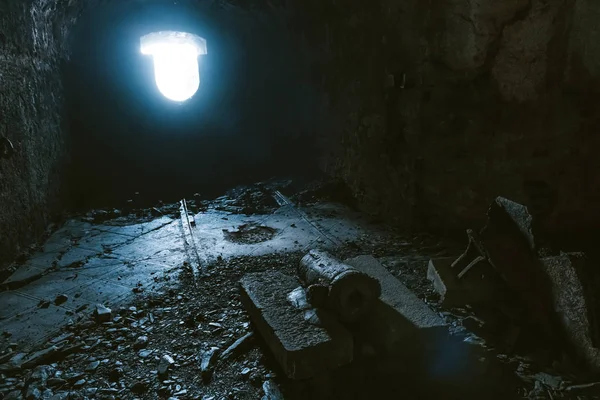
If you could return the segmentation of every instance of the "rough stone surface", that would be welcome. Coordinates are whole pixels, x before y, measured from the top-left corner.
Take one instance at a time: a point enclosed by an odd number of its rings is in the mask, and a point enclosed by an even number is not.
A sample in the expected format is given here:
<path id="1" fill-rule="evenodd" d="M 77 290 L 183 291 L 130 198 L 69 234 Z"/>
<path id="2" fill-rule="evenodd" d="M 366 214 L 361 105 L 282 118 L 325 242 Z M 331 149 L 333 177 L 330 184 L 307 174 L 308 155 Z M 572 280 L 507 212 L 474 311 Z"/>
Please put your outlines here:
<path id="1" fill-rule="evenodd" d="M 546 340 L 552 343 L 559 340 L 556 329 L 552 308 L 552 299 L 548 282 L 544 275 L 540 261 L 533 246 L 533 237 L 528 229 L 527 211 L 523 206 L 508 200 L 499 198 L 491 203 L 487 214 L 488 220 L 480 235 L 483 246 L 487 254 L 487 259 L 504 279 L 522 304 L 527 316 L 528 322 L 533 327 L 539 330 Z"/>
<path id="2" fill-rule="evenodd" d="M 371 256 L 361 256 L 344 261 L 346 263 L 378 280 L 381 285 L 382 293 L 380 299 L 369 318 L 363 325 L 367 327 L 368 335 L 372 337 L 376 345 L 382 345 L 384 353 L 399 353 L 410 354 L 421 351 L 424 346 L 436 347 L 443 343 L 448 334 L 448 328 L 440 316 L 432 310 L 409 289 L 394 277 L 378 260 Z"/>
<path id="3" fill-rule="evenodd" d="M 65 42 L 69 18 L 66 7 L 56 7 L 57 1 L 29 0 L 25 1 L 4 1 L 0 7 L 0 78 L 2 85 L 0 96 L 0 136 L 8 138 L 16 149 L 12 156 L 0 160 L 0 270 L 17 254 L 43 235 L 49 222 L 61 212 L 64 198 L 62 174 L 67 160 L 67 152 L 63 97 L 61 81 L 60 62 L 67 57 Z"/>
<path id="4" fill-rule="evenodd" d="M 568 340 L 578 356 L 596 371 L 600 370 L 600 342 L 599 322 L 595 302 L 595 292 L 593 284 L 589 278 L 589 262 L 583 253 L 563 253 L 558 256 L 544 258 L 542 264 L 551 284 L 555 310 L 559 316 L 559 320 Z"/>
<path id="5" fill-rule="evenodd" d="M 593 133 L 597 128 L 600 81 L 600 32 L 596 22 L 600 13 L 600 3 L 592 1 L 534 0 L 493 1 L 454 1 L 385 0 L 381 3 L 358 2 L 340 3 L 312 0 L 295 7 L 303 51 L 315 82 L 323 91 L 322 109 L 328 120 L 322 131 L 323 147 L 327 150 L 322 167 L 347 182 L 365 209 L 405 222 L 437 230 L 474 228 L 483 222 L 484 209 L 499 194 L 544 211 L 553 229 L 580 228 L 600 223 L 599 137 Z M 312 28 L 302 26 L 303 19 L 311 17 Z"/>
<path id="6" fill-rule="evenodd" d="M 318 313 L 318 325 L 305 319 L 305 310 L 298 309 L 288 301 L 288 294 L 298 287 L 299 283 L 295 278 L 276 272 L 247 274 L 241 281 L 242 301 L 253 322 L 288 377 L 295 379 L 309 378 L 331 369 L 351 362 L 353 358 L 353 340 L 351 335 L 331 316 L 323 312 Z"/>

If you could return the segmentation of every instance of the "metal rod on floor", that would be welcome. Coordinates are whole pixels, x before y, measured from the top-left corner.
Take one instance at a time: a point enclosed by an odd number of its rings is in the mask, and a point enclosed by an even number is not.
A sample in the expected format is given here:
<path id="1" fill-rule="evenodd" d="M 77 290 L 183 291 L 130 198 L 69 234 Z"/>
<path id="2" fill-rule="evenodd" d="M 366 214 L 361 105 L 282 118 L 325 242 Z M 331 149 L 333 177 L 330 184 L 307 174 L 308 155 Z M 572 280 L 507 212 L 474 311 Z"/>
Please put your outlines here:
<path id="1" fill-rule="evenodd" d="M 180 202 L 181 207 L 180 208 L 181 218 L 185 236 L 189 236 L 189 238 L 183 238 L 188 244 L 190 251 L 191 251 L 190 258 L 195 258 L 195 264 L 197 265 L 192 265 L 193 273 L 194 276 L 194 266 L 201 275 L 204 271 L 204 266 L 201 260 L 196 243 L 195 236 L 193 230 L 193 225 L 190 220 L 189 213 L 186 200 L 182 199 Z M 194 260 L 189 260 L 193 262 Z"/>

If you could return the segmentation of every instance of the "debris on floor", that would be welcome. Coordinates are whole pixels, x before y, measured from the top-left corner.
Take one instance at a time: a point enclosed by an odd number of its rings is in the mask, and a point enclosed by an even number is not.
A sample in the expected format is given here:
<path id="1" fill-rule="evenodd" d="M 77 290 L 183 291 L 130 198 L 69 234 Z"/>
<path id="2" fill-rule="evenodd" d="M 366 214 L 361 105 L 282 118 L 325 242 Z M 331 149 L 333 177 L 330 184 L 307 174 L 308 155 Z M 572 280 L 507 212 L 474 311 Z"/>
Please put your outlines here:
<path id="1" fill-rule="evenodd" d="M 536 238 L 532 217 L 526 207 L 499 196 L 492 204 L 488 212 L 488 222 L 481 232 L 467 231 L 469 241 L 466 249 L 459 258 L 430 259 L 428 277 L 440 298 L 440 306 L 452 308 L 469 307 L 473 315 L 462 320 L 463 326 L 483 336 L 508 350 L 530 351 L 537 363 L 549 365 L 559 375 L 561 371 L 592 374 L 600 372 L 599 321 L 598 297 L 592 288 L 597 286 L 597 268 L 591 265 L 584 253 L 564 253 L 558 249 L 541 248 Z M 526 378 L 535 383 L 533 392 L 553 391 L 549 396 L 557 396 L 556 391 L 565 391 L 566 384 L 558 377 L 540 371 L 534 379 Z M 467 279 L 472 274 L 475 279 Z"/>
<path id="2" fill-rule="evenodd" d="M 440 274 L 435 289 L 428 280 L 428 269 L 451 270 L 452 261 L 461 257 L 461 244 L 423 235 L 398 232 L 342 205 L 323 201 L 312 195 L 310 203 L 278 203 L 274 191 L 289 188 L 284 182 L 273 187 L 263 184 L 235 191 L 214 201 L 195 199 L 187 201 L 194 220 L 195 247 L 205 263 L 201 272 L 191 266 L 178 203 L 145 209 L 96 212 L 70 220 L 51 235 L 45 244 L 18 261 L 0 296 L 0 399 L 129 399 L 148 398 L 217 400 L 230 399 L 356 399 L 397 397 L 455 399 L 508 398 L 599 399 L 600 379 L 555 358 L 546 359 L 525 350 L 537 348 L 523 321 L 535 307 L 526 307 L 531 295 L 513 296 L 521 286 L 507 278 L 523 277 L 523 272 L 511 270 L 501 250 L 514 248 L 519 267 L 536 257 L 543 276 L 550 280 L 551 309 L 559 313 L 571 341 L 581 354 L 595 349 L 593 310 L 597 309 L 588 293 L 572 302 L 558 301 L 579 285 L 585 288 L 588 282 L 579 275 L 586 261 L 581 255 L 556 253 L 537 258 L 528 238 L 516 246 L 506 217 L 514 205 L 499 201 L 493 219 L 500 226 L 479 234 L 486 252 L 464 255 L 449 278 Z M 478 284 L 493 284 L 493 296 L 487 299 Z M 526 232 L 527 215 L 519 214 L 518 232 Z M 588 319 L 575 317 L 580 307 L 586 307 Z M 482 274 L 495 279 L 482 283 Z"/>

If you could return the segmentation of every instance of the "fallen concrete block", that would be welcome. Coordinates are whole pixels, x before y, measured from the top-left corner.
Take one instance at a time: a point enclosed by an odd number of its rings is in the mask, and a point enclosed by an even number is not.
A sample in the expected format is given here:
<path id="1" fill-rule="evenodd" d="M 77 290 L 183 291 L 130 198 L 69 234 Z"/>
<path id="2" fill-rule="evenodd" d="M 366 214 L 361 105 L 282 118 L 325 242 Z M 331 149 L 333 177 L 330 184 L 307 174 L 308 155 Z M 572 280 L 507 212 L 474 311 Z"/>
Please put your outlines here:
<path id="1" fill-rule="evenodd" d="M 378 260 L 371 256 L 361 256 L 344 261 L 346 263 L 376 279 L 380 282 L 381 288 L 380 300 L 363 323 L 362 335 L 382 352 L 388 355 L 417 355 L 426 349 L 434 349 L 444 345 L 448 336 L 448 329 L 442 318 L 432 310 L 411 291 L 391 274 Z"/>
<path id="2" fill-rule="evenodd" d="M 60 349 L 56 346 L 51 346 L 36 352 L 30 355 L 25 359 L 23 360 L 22 365 L 23 368 L 32 368 L 38 365 L 48 363 L 55 360 L 60 354 Z"/>
<path id="3" fill-rule="evenodd" d="M 241 280 L 241 299 L 253 322 L 257 331 L 261 334 L 270 350 L 288 377 L 294 379 L 309 378 L 329 370 L 351 362 L 353 358 L 353 339 L 350 333 L 338 323 L 332 315 L 320 310 L 309 310 L 295 306 L 289 299 L 289 294 L 300 286 L 296 278 L 277 272 L 246 274 Z"/>
<path id="4" fill-rule="evenodd" d="M 275 382 L 271 380 L 268 380 L 263 383 L 263 387 L 264 395 L 261 400 L 284 400 L 284 397 L 279 388 Z"/>
<path id="5" fill-rule="evenodd" d="M 111 320 L 112 316 L 112 310 L 101 304 L 97 304 L 95 309 L 94 312 L 94 316 L 97 322 L 101 323 L 108 322 Z"/>
<path id="6" fill-rule="evenodd" d="M 542 263 L 551 286 L 554 308 L 559 318 L 559 322 L 564 330 L 567 339 L 576 356 L 587 364 L 592 370 L 600 371 L 600 348 L 599 344 L 600 338 L 598 311 L 595 302 L 594 285 L 588 274 L 590 266 L 586 257 L 583 253 L 563 253 L 558 256 L 543 258 Z"/>
<path id="7" fill-rule="evenodd" d="M 324 251 L 312 250 L 302 258 L 297 272 L 304 282 L 306 287 L 320 285 L 327 287 L 328 292 L 323 305 L 344 322 L 353 322 L 357 321 L 369 312 L 381 292 L 380 284 L 376 279 L 355 269 L 348 265 L 341 262 Z M 314 289 L 311 293 L 311 299 L 314 292 Z"/>
<path id="8" fill-rule="evenodd" d="M 532 250 L 536 249 L 536 242 L 533 227 L 533 217 L 529 212 L 528 207 L 503 197 L 497 197 L 492 204 L 488 213 L 489 218 L 503 218 L 508 217 L 517 228 L 525 239 Z"/>
<path id="9" fill-rule="evenodd" d="M 427 278 L 432 282 L 434 289 L 440 296 L 441 304 L 448 307 L 492 301 L 495 293 L 495 285 L 490 275 L 494 272 L 489 270 L 492 268 L 489 264 L 484 266 L 480 265 L 476 266 L 477 271 L 472 271 L 460 280 L 457 274 L 457 269 L 453 268 L 453 258 L 430 259 L 428 266 Z M 481 261 L 482 265 L 486 261 Z"/>
<path id="10" fill-rule="evenodd" d="M 479 234 L 487 256 L 487 260 L 504 279 L 508 285 L 520 299 L 527 313 L 527 318 L 523 321 L 539 332 L 543 339 L 553 346 L 557 344 L 559 340 L 556 334 L 556 326 L 553 319 L 552 297 L 542 270 L 541 262 L 538 257 L 535 250 L 535 239 L 532 233 L 531 224 L 532 219 L 528 212 L 526 207 L 499 196 L 491 205 L 488 211 L 488 220 L 486 225 Z"/>

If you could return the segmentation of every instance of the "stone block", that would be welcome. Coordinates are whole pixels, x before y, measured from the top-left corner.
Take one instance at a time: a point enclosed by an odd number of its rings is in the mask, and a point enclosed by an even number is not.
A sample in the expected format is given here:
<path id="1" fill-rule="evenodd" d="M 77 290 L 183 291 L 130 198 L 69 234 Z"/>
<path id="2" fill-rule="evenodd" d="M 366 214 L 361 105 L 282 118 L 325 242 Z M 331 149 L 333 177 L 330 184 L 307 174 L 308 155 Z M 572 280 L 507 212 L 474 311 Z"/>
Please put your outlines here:
<path id="1" fill-rule="evenodd" d="M 289 300 L 289 294 L 295 291 L 300 285 L 296 278 L 277 272 L 246 274 L 241 280 L 241 299 L 256 329 L 264 339 L 267 345 L 287 376 L 293 379 L 309 378 L 348 363 L 353 360 L 353 336 L 329 314 L 323 311 L 298 307 Z"/>
<path id="2" fill-rule="evenodd" d="M 427 277 L 432 283 L 435 290 L 440 296 L 442 305 L 448 307 L 485 302 L 493 299 L 495 291 L 495 286 L 490 276 L 485 272 L 492 266 L 486 265 L 480 265 L 474 266 L 475 270 L 459 279 L 457 275 L 457 268 L 452 268 L 453 258 L 439 258 L 441 259 L 430 260 L 428 266 Z M 487 264 L 484 260 L 480 264 Z"/>
<path id="3" fill-rule="evenodd" d="M 536 242 L 533 230 L 533 218 L 527 207 L 523 205 L 502 197 L 497 197 L 492 204 L 488 215 L 491 218 L 509 218 L 512 223 L 516 226 L 523 237 L 527 242 L 532 250 L 536 248 Z"/>
<path id="4" fill-rule="evenodd" d="M 542 260 L 543 267 L 551 286 L 554 309 L 558 316 L 559 322 L 571 347 L 577 356 L 595 371 L 600 371 L 600 349 L 599 342 L 600 338 L 598 313 L 595 301 L 594 284 L 588 275 L 590 268 L 587 258 L 583 253 L 562 253 L 558 256 L 548 257 Z"/>
<path id="5" fill-rule="evenodd" d="M 528 212 L 526 207 L 499 196 L 491 205 L 488 211 L 488 221 L 479 236 L 487 254 L 487 259 L 493 266 L 519 298 L 527 314 L 525 322 L 545 336 L 543 339 L 553 343 L 558 340 L 553 319 L 552 302 L 550 290 L 544 277 L 540 261 L 535 250 L 535 239 L 532 232 L 531 225 L 532 219 Z"/>
<path id="6" fill-rule="evenodd" d="M 388 355 L 403 356 L 417 355 L 428 349 L 436 349 L 444 345 L 448 336 L 448 329 L 442 318 L 432 310 L 409 289 L 394 277 L 378 260 L 371 256 L 361 256 L 344 261 L 344 262 L 378 280 L 381 286 L 381 294 L 380 299 L 366 320 L 361 323 L 362 329 L 361 335 L 375 346 L 379 352 Z"/>

